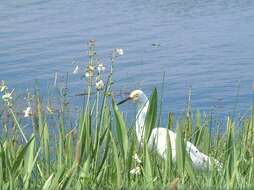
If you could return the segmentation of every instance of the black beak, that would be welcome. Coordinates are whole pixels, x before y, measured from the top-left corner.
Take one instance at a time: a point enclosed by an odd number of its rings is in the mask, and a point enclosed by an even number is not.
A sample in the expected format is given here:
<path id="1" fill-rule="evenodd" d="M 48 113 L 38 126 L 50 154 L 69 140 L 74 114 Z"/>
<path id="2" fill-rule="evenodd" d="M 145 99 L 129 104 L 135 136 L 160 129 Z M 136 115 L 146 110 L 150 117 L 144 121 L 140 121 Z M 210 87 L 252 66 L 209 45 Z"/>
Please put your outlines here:
<path id="1" fill-rule="evenodd" d="M 117 103 L 117 105 L 123 104 L 125 102 L 131 99 L 130 97 L 127 98 Z"/>

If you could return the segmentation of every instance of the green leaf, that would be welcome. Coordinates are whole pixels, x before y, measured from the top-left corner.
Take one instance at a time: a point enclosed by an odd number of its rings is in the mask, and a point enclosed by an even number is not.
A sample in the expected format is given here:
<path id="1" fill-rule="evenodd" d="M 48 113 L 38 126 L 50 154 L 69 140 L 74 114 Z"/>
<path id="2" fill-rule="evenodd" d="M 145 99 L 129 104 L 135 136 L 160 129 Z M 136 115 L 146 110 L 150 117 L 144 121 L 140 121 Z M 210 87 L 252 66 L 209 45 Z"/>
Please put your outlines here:
<path id="1" fill-rule="evenodd" d="M 145 156 L 145 166 L 144 170 L 145 182 L 146 185 L 149 189 L 153 187 L 153 177 L 151 163 L 150 157 L 147 146 L 146 147 L 146 143 L 144 146 Z"/>
<path id="2" fill-rule="evenodd" d="M 80 171 L 80 177 L 82 178 L 86 178 L 90 176 L 89 172 L 91 159 L 90 158 L 89 156 L 85 162 L 84 162 L 83 166 Z"/>
<path id="3" fill-rule="evenodd" d="M 167 184 L 167 181 L 170 181 L 172 169 L 172 149 L 170 137 L 169 132 L 167 135 L 167 143 L 166 158 L 164 161 L 165 161 L 165 165 L 163 179 L 163 183 L 166 184 Z"/>
<path id="4" fill-rule="evenodd" d="M 42 188 L 42 190 L 49 190 L 50 188 L 50 186 L 52 183 L 53 178 L 54 174 L 51 174 L 44 184 Z"/>
<path id="5" fill-rule="evenodd" d="M 196 113 L 196 125 L 194 135 L 194 145 L 197 145 L 198 139 L 200 135 L 201 127 L 201 115 L 199 111 Z"/>
<path id="6" fill-rule="evenodd" d="M 152 130 L 155 126 L 157 113 L 157 89 L 155 88 L 149 100 L 149 104 L 148 109 L 146 116 L 144 126 L 145 124 L 145 134 L 144 139 L 146 143 L 147 143 L 150 137 Z"/>
<path id="7" fill-rule="evenodd" d="M 235 160 L 235 148 L 233 139 L 234 137 L 234 125 L 231 119 L 228 116 L 227 125 L 227 142 L 226 146 L 227 164 L 227 176 L 228 184 L 234 184 L 231 182 L 233 178 L 232 178 L 234 171 L 236 163 Z"/>
<path id="8" fill-rule="evenodd" d="M 178 125 L 177 124 L 176 135 L 176 162 L 178 173 L 183 176 L 184 174 L 185 155 L 186 151 L 185 152 L 185 147 L 183 135 L 182 128 Z"/>
<path id="9" fill-rule="evenodd" d="M 114 100 L 115 99 L 112 99 L 113 107 L 117 124 L 116 130 L 118 138 L 118 140 L 120 143 L 121 147 L 121 151 L 123 155 L 125 160 L 127 160 L 128 146 L 128 138 L 127 131 L 124 120 L 122 115 L 119 111 L 117 106 Z"/>
<path id="10" fill-rule="evenodd" d="M 168 127 L 167 125 L 168 129 L 172 130 L 171 129 L 173 128 L 174 120 L 174 115 L 171 111 L 168 115 Z"/>
<path id="11" fill-rule="evenodd" d="M 25 154 L 27 151 L 27 150 L 32 142 L 34 142 L 34 136 L 32 136 L 32 137 L 19 152 L 16 158 L 15 159 L 13 166 L 12 165 L 12 170 L 16 170 L 22 162 L 23 160 L 24 162 Z"/>
<path id="12" fill-rule="evenodd" d="M 60 188 L 63 190 L 65 189 L 67 190 L 71 189 L 71 184 L 73 180 L 77 170 L 77 166 L 76 164 L 72 164 L 74 165 L 66 172 L 65 173 L 62 180 L 59 184 L 58 186 L 61 187 L 57 189 L 61 189 Z"/>
<path id="13" fill-rule="evenodd" d="M 202 127 L 197 141 L 197 145 L 200 150 L 204 153 L 208 154 L 209 151 L 210 139 L 209 131 L 208 126 L 203 126 L 205 127 Z"/>
<path id="14" fill-rule="evenodd" d="M 113 150 L 114 159 L 116 167 L 116 188 L 119 189 L 121 188 L 122 181 L 121 174 L 120 160 L 119 159 L 116 145 L 113 137 L 111 133 L 110 134 L 112 144 Z"/>
<path id="15" fill-rule="evenodd" d="M 65 168 L 63 166 L 61 169 L 60 167 L 57 171 L 56 175 L 53 176 L 55 177 L 51 180 L 50 189 L 51 190 L 51 189 L 53 190 L 58 188 L 56 187 L 60 185 L 59 184 L 66 174 Z"/>
<path id="16" fill-rule="evenodd" d="M 130 172 L 127 171 L 130 171 L 131 169 L 132 164 L 133 160 L 133 156 L 131 156 L 135 154 L 134 153 L 136 146 L 137 141 L 135 137 L 134 136 L 133 134 L 130 139 L 131 139 L 131 143 L 129 151 L 129 155 L 128 157 L 126 171 L 128 172 L 128 177 L 130 180 Z"/>
<path id="17" fill-rule="evenodd" d="M 189 155 L 188 156 L 188 152 L 186 155 L 185 162 L 185 167 L 188 174 L 193 184 L 194 183 L 195 185 L 196 181 L 196 178 L 193 167 L 192 161 Z"/>
<path id="18" fill-rule="evenodd" d="M 105 139 L 106 137 L 105 142 L 106 140 L 105 145 L 104 155 L 103 155 L 101 163 L 97 172 L 96 176 L 98 176 L 100 172 L 105 164 L 108 156 L 108 154 L 110 147 L 110 141 L 111 139 L 109 134 L 109 130 L 107 128 L 105 131 Z"/>
<path id="19" fill-rule="evenodd" d="M 25 188 L 26 190 L 29 186 L 29 182 L 30 180 L 33 167 L 34 167 L 35 161 L 38 155 L 38 152 L 36 157 L 34 157 L 34 151 L 35 139 L 33 133 L 31 139 L 32 139 L 31 142 L 27 148 L 25 153 L 24 160 L 24 171 L 25 177 L 24 175 Z"/>

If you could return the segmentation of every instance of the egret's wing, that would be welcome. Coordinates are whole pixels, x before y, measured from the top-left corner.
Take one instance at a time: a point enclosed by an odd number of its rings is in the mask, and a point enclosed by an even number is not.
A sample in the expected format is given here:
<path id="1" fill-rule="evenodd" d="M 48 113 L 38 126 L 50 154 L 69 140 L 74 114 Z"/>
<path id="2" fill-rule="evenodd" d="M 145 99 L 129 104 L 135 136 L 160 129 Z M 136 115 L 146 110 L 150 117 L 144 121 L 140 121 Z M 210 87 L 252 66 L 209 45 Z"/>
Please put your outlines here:
<path id="1" fill-rule="evenodd" d="M 186 151 L 188 152 L 193 163 L 193 166 L 198 169 L 211 169 L 212 167 L 212 162 L 214 162 L 215 166 L 219 169 L 223 168 L 222 167 L 222 164 L 217 160 L 199 151 L 197 147 L 191 143 L 189 142 L 187 142 L 186 147 Z"/>
<path id="2" fill-rule="evenodd" d="M 193 166 L 196 168 L 201 169 L 205 169 L 209 168 L 210 164 L 210 160 L 208 156 L 198 150 L 196 146 L 189 142 L 187 142 L 186 147 L 186 151 L 188 152 L 193 163 Z"/>

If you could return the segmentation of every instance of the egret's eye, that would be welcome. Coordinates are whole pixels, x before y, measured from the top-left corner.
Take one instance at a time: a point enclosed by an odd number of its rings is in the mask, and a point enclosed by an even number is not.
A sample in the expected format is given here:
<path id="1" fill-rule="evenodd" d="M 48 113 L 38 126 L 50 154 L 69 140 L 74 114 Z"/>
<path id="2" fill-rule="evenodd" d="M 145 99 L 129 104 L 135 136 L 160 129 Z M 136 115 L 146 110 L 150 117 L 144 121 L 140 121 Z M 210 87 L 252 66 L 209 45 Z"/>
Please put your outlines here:
<path id="1" fill-rule="evenodd" d="M 133 99 L 136 100 L 139 96 L 139 94 L 137 93 L 133 95 Z"/>
<path id="2" fill-rule="evenodd" d="M 133 98 L 131 99 L 136 99 L 140 97 L 141 94 L 137 91 L 139 90 L 135 90 L 131 92 L 129 97 Z"/>

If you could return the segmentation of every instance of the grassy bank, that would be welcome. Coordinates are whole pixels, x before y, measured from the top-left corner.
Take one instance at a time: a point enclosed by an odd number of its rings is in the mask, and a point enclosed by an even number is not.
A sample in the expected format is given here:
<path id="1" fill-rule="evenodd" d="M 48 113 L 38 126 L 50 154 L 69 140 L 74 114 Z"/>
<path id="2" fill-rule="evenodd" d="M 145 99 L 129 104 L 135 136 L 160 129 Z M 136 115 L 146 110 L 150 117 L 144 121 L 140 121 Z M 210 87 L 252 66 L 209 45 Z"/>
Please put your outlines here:
<path id="1" fill-rule="evenodd" d="M 0 189 L 65 189 L 108 188 L 119 189 L 123 188 L 130 189 L 150 188 L 159 189 L 169 188 L 173 189 L 222 188 L 228 189 L 243 188 L 254 188 L 254 149 L 253 145 L 254 119 L 254 109 L 250 115 L 236 122 L 229 116 L 223 126 L 226 130 L 221 134 L 219 121 L 214 121 L 212 126 L 215 132 L 211 134 L 208 126 L 212 119 L 199 112 L 185 114 L 178 122 L 173 122 L 174 118 L 173 114 L 169 114 L 167 128 L 177 131 L 177 161 L 173 164 L 171 151 L 168 151 L 167 159 L 163 159 L 154 152 L 148 150 L 144 140 L 144 146 L 139 146 L 136 138 L 134 129 L 125 127 L 131 125 L 124 117 L 115 102 L 114 94 L 111 89 L 114 83 L 113 76 L 114 66 L 118 57 L 123 54 L 122 49 L 115 49 L 112 53 L 111 62 L 108 76 L 103 75 L 104 67 L 99 61 L 95 52 L 95 42 L 90 40 L 88 52 L 89 60 L 83 73 L 86 79 L 84 102 L 80 104 L 82 108 L 76 126 L 71 126 L 65 111 L 72 106 L 61 100 L 57 110 L 51 107 L 49 103 L 45 103 L 37 90 L 33 93 L 28 93 L 26 100 L 27 105 L 21 115 L 19 106 L 14 102 L 15 92 L 2 81 L 1 87 L 1 129 L 0 152 Z M 221 170 L 201 171 L 193 169 L 191 161 L 185 151 L 185 140 L 189 140 L 205 153 L 219 160 L 223 166 Z M 150 98 L 151 105 L 148 112 L 146 126 L 147 131 L 158 124 L 157 108 L 158 104 L 156 88 Z M 29 137 L 24 126 L 29 126 Z"/>

